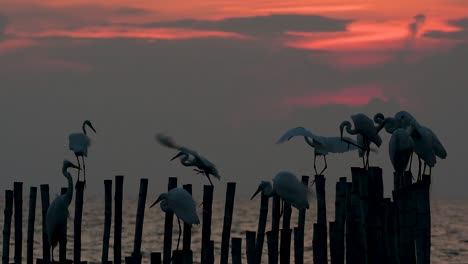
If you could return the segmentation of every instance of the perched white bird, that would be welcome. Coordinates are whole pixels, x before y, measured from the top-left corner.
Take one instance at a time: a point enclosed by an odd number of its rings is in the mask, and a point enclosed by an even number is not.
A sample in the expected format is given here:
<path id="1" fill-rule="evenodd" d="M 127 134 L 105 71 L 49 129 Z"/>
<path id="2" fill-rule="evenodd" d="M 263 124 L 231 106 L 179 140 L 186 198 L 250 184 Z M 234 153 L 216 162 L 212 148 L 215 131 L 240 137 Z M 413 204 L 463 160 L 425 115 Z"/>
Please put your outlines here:
<path id="1" fill-rule="evenodd" d="M 348 121 L 343 121 L 340 125 L 340 133 L 343 138 L 343 131 L 345 127 L 348 133 L 352 135 L 360 134 L 362 137 L 366 151 L 366 160 L 364 163 L 364 168 L 369 167 L 369 154 L 371 150 L 370 145 L 372 142 L 378 147 L 380 147 L 382 143 L 382 139 L 378 134 L 385 124 L 385 121 L 381 124 L 377 126 L 374 126 L 374 121 L 364 114 L 360 113 L 361 114 L 357 114 L 350 116 L 354 124 L 354 129 L 351 129 L 352 124 Z M 361 139 L 358 138 L 358 144 Z"/>
<path id="2" fill-rule="evenodd" d="M 209 176 L 212 175 L 220 181 L 220 176 L 218 171 L 214 164 L 204 157 L 200 155 L 196 152 L 185 147 L 179 146 L 169 137 L 162 134 L 157 134 L 156 137 L 157 141 L 162 145 L 169 148 L 175 149 L 179 151 L 179 153 L 171 159 L 171 161 L 175 159 L 180 157 L 181 165 L 188 167 L 196 167 L 198 168 L 193 170 L 198 174 L 202 174 L 206 176 L 210 182 L 211 186 L 213 184 Z"/>
<path id="3" fill-rule="evenodd" d="M 56 197 L 52 202 L 48 208 L 46 216 L 46 228 L 49 243 L 51 247 L 52 251 L 52 262 L 53 260 L 53 251 L 61 237 L 65 236 L 66 232 L 66 228 L 67 218 L 69 215 L 68 208 L 71 202 L 73 194 L 73 180 L 71 175 L 68 171 L 67 172 L 68 168 L 74 168 L 79 170 L 80 168 L 69 161 L 64 159 L 62 170 L 62 174 L 67 178 L 68 184 L 67 192 L 64 194 Z"/>
<path id="4" fill-rule="evenodd" d="M 431 169 L 436 163 L 436 156 L 444 160 L 447 156 L 447 152 L 438 138 L 434 132 L 430 129 L 424 126 L 420 125 L 417 121 L 412 115 L 405 111 L 401 111 L 395 114 L 395 119 L 398 124 L 398 127 L 403 128 L 414 126 L 414 128 L 412 131 L 411 136 L 414 142 L 414 152 L 418 155 L 419 165 L 418 180 L 421 180 L 421 158 L 424 162 L 424 169 L 422 174 L 426 174 L 425 173 L 426 166 L 429 166 L 429 174 L 431 174 Z"/>
<path id="5" fill-rule="evenodd" d="M 389 142 L 389 155 L 393 166 L 396 173 L 400 178 L 400 183 L 403 184 L 403 174 L 407 167 L 410 162 L 411 157 L 414 150 L 414 143 L 411 135 L 413 131 L 414 127 L 412 125 L 407 128 L 399 128 L 394 130 L 392 134 L 391 138 Z"/>
<path id="6" fill-rule="evenodd" d="M 90 147 L 91 143 L 91 139 L 88 137 L 86 127 L 87 126 L 93 130 L 95 134 L 97 132 L 96 131 L 93 126 L 89 120 L 87 120 L 83 122 L 82 127 L 82 131 L 84 132 L 78 133 L 73 133 L 69 135 L 69 149 L 74 152 L 75 155 L 79 166 L 81 167 L 80 161 L 79 158 L 80 157 L 82 158 L 83 166 L 84 182 L 86 182 L 86 169 L 84 157 L 87 157 L 88 153 L 88 148 Z M 78 178 L 77 182 L 79 181 L 79 177 L 80 175 L 78 173 Z"/>
<path id="7" fill-rule="evenodd" d="M 251 201 L 258 193 L 262 192 L 266 197 L 270 197 L 274 195 L 278 195 L 283 201 L 288 203 L 299 210 L 309 208 L 308 196 L 310 192 L 306 185 L 305 185 L 293 174 L 289 172 L 285 171 L 280 171 L 273 179 L 273 185 L 267 181 L 262 181 L 259 186 L 257 190 L 251 198 Z"/>
<path id="8" fill-rule="evenodd" d="M 289 130 L 275 143 L 279 144 L 288 141 L 292 138 L 298 136 L 303 136 L 307 144 L 313 148 L 314 148 L 314 168 L 316 175 L 320 175 L 327 169 L 327 165 L 326 156 L 330 153 L 343 153 L 349 151 L 355 150 L 359 147 L 364 149 L 363 144 L 359 145 L 356 141 L 350 138 L 346 137 L 341 138 L 339 137 L 330 137 L 318 136 L 309 131 L 303 127 L 297 127 Z M 321 172 L 317 174 L 316 163 L 316 156 L 323 156 L 324 161 L 325 165 Z"/>
<path id="9" fill-rule="evenodd" d="M 180 218 L 186 224 L 192 225 L 195 224 L 200 224 L 200 221 L 196 211 L 196 206 L 194 201 L 190 193 L 185 190 L 181 188 L 174 188 L 166 193 L 162 193 L 157 199 L 150 207 L 151 208 L 155 205 L 160 202 L 160 208 L 165 212 L 174 212 L 178 220 L 179 230 L 179 235 L 178 239 L 177 248 L 178 250 L 181 234 L 181 229 Z"/>

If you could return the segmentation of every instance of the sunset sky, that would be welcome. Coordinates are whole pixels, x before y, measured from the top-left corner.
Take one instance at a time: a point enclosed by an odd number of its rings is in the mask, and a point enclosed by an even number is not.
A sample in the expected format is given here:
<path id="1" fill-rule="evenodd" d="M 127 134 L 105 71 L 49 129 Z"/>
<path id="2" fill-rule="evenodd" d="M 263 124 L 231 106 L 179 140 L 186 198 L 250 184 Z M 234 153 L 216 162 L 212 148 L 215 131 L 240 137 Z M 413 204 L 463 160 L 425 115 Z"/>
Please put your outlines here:
<path id="1" fill-rule="evenodd" d="M 448 151 L 448 159 L 439 161 L 433 171 L 435 195 L 442 197 L 468 197 L 464 187 L 468 182 L 463 165 L 467 143 L 462 136 L 468 127 L 466 99 L 468 84 L 468 2 L 463 0 L 389 1 L 362 0 L 304 1 L 146 0 L 93 1 L 89 0 L 2 0 L 0 7 L 0 114 L 2 146 L 0 161 L 2 190 L 21 179 L 27 186 L 49 183 L 56 189 L 66 183 L 60 175 L 60 165 L 63 158 L 75 159 L 68 150 L 67 134 L 79 130 L 84 119 L 92 120 L 97 130 L 89 157 L 90 193 L 99 194 L 103 187 L 102 180 L 121 174 L 126 175 L 130 194 L 136 194 L 138 178 L 149 177 L 153 193 L 164 190 L 167 176 L 178 176 L 183 183 L 194 183 L 200 188 L 206 180 L 192 174 L 191 170 L 167 161 L 174 153 L 157 145 L 153 137 L 156 132 L 164 132 L 208 157 L 218 166 L 223 178 L 220 187 L 228 181 L 238 181 L 241 194 L 250 194 L 261 179 L 271 179 L 278 170 L 289 170 L 299 175 L 312 173 L 312 153 L 299 138 L 283 146 L 273 145 L 283 132 L 294 126 L 303 126 L 320 135 L 338 135 L 338 124 L 354 113 L 363 112 L 373 116 L 378 110 L 389 116 L 402 109 L 410 111 L 422 123 L 436 132 Z M 349 167 L 362 164 L 354 152 L 330 157 L 327 186 L 331 191 L 338 177 L 350 175 Z M 385 143 L 370 164 L 383 167 L 388 195 L 392 180 L 392 170 L 387 151 L 388 135 L 384 135 Z"/>

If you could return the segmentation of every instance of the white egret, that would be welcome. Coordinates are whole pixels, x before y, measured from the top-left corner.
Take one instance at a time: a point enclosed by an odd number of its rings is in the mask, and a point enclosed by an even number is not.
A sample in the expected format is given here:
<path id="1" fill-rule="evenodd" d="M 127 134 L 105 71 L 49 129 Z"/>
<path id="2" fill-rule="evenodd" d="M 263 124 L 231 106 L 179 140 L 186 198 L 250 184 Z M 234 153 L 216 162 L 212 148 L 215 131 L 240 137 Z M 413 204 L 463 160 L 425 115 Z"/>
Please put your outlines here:
<path id="1" fill-rule="evenodd" d="M 411 136 L 414 142 L 414 152 L 418 155 L 419 167 L 418 176 L 418 180 L 421 180 L 421 158 L 424 162 L 424 169 L 422 174 L 425 174 L 426 166 L 430 167 L 429 168 L 429 174 L 431 174 L 431 170 L 436 163 L 436 156 L 444 160 L 447 156 L 447 152 L 438 138 L 434 132 L 430 129 L 424 126 L 419 124 L 418 122 L 412 115 L 405 111 L 401 111 L 395 114 L 395 119 L 398 123 L 398 127 L 405 128 L 410 126 L 414 126 L 413 133 L 412 131 Z"/>
<path id="2" fill-rule="evenodd" d="M 80 168 L 67 160 L 63 161 L 62 173 L 66 178 L 68 182 L 68 186 L 67 191 L 65 194 L 58 196 L 54 199 L 48 208 L 46 216 L 46 229 L 49 243 L 51 247 L 52 253 L 52 262 L 53 260 L 53 253 L 54 249 L 58 243 L 59 239 L 65 235 L 67 226 L 66 227 L 67 218 L 69 215 L 68 208 L 71 202 L 73 194 L 73 180 L 71 175 L 68 171 L 68 168 L 74 168 L 79 170 Z"/>
<path id="3" fill-rule="evenodd" d="M 346 137 L 341 138 L 339 137 L 330 137 L 318 136 L 303 127 L 297 127 L 289 130 L 275 143 L 279 144 L 288 141 L 292 138 L 298 136 L 303 136 L 306 142 L 310 147 L 314 148 L 314 169 L 316 175 L 321 175 L 327 168 L 326 155 L 330 153 L 342 153 L 360 148 L 365 149 L 354 140 L 350 138 Z M 316 156 L 323 156 L 324 161 L 325 165 L 321 172 L 317 174 L 316 163 Z"/>
<path id="4" fill-rule="evenodd" d="M 270 197 L 274 195 L 278 195 L 282 199 L 283 203 L 286 202 L 290 204 L 299 210 L 309 208 L 308 196 L 310 192 L 307 186 L 302 183 L 295 175 L 290 172 L 284 171 L 280 171 L 273 179 L 273 185 L 267 181 L 262 181 L 259 186 L 257 190 L 251 198 L 251 201 L 258 193 L 262 192 L 266 197 Z"/>
<path id="5" fill-rule="evenodd" d="M 177 249 L 179 248 L 179 244 L 181 235 L 181 229 L 180 218 L 186 224 L 192 225 L 195 224 L 201 224 L 196 211 L 196 206 L 194 201 L 191 195 L 185 189 L 181 188 L 174 188 L 166 193 L 162 193 L 157 199 L 150 207 L 151 208 L 155 205 L 160 202 L 160 208 L 165 212 L 171 212 L 175 213 L 178 221 L 179 229 L 179 235 L 177 245 Z"/>
<path id="6" fill-rule="evenodd" d="M 157 140 L 160 144 L 169 148 L 175 149 L 179 151 L 179 153 L 171 159 L 171 161 L 175 159 L 180 157 L 181 165 L 188 167 L 196 167 L 198 168 L 193 170 L 198 174 L 202 174 L 206 176 L 210 182 L 211 186 L 213 184 L 209 176 L 212 175 L 219 180 L 220 176 L 218 171 L 214 164 L 204 157 L 200 155 L 196 152 L 185 147 L 179 146 L 169 137 L 161 134 L 157 134 L 156 137 Z"/>
<path id="7" fill-rule="evenodd" d="M 84 181 L 86 184 L 86 169 L 84 157 L 87 157 L 88 153 L 88 148 L 89 148 L 91 144 L 91 140 L 87 134 L 86 126 L 90 127 L 96 134 L 96 131 L 93 126 L 89 120 L 85 120 L 82 125 L 82 132 L 80 133 L 73 133 L 69 135 L 69 149 L 74 152 L 75 155 L 79 166 L 81 167 L 80 161 L 79 158 L 80 157 L 82 158 L 83 166 Z M 77 182 L 79 181 L 79 177 L 80 175 L 78 173 L 78 178 Z"/>
<path id="8" fill-rule="evenodd" d="M 400 179 L 400 183 L 403 187 L 403 175 L 405 170 L 410 162 L 411 157 L 414 150 L 414 143 L 411 135 L 413 132 L 414 126 L 411 125 L 407 128 L 398 128 L 393 131 L 391 138 L 389 142 L 389 155 L 393 166 L 396 173 Z"/>
<path id="9" fill-rule="evenodd" d="M 354 124 L 354 129 L 351 129 L 352 124 L 348 121 L 343 121 L 340 125 L 340 133 L 343 138 L 343 131 L 345 127 L 348 133 L 352 135 L 360 134 L 362 137 L 366 151 L 366 160 L 363 168 L 369 167 L 369 154 L 371 150 L 370 148 L 370 144 L 373 143 L 378 147 L 380 147 L 382 143 L 382 139 L 378 134 L 385 124 L 385 121 L 381 124 L 377 126 L 374 126 L 374 121 L 364 114 L 361 113 L 350 116 Z"/>

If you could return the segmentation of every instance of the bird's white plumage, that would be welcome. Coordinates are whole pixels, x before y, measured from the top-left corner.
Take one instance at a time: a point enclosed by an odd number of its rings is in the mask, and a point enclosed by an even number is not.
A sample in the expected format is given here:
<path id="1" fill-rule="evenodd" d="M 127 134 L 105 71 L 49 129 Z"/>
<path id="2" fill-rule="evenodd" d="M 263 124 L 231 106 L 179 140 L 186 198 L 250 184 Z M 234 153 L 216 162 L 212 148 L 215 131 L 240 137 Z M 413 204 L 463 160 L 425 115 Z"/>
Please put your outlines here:
<path id="1" fill-rule="evenodd" d="M 396 173 L 403 173 L 406 169 L 409 163 L 410 159 L 412 153 L 414 148 L 414 144 L 409 132 L 407 129 L 400 128 L 393 131 L 391 138 L 389 142 L 389 154 L 392 164 L 394 168 Z"/>
<path id="2" fill-rule="evenodd" d="M 46 216 L 46 224 L 48 239 L 51 246 L 54 247 L 56 246 L 60 238 L 60 235 L 66 233 L 66 224 L 68 216 L 69 216 L 68 205 L 65 198 L 65 195 L 61 195 L 56 197 L 49 206 Z"/>
<path id="3" fill-rule="evenodd" d="M 298 209 L 302 209 L 309 208 L 308 196 L 309 192 L 307 186 L 301 183 L 295 175 L 289 172 L 285 171 L 281 171 L 274 177 L 273 182 L 273 188 L 274 192 L 282 198 L 285 202 L 289 203 L 294 207 Z"/>
<path id="4" fill-rule="evenodd" d="M 280 144 L 290 140 L 291 138 L 299 136 L 312 138 L 316 156 L 317 155 L 326 155 L 329 153 L 343 153 L 349 151 L 356 150 L 357 147 L 348 143 L 344 141 L 339 137 L 330 137 L 318 136 L 314 134 L 308 130 L 302 127 L 297 127 L 289 130 L 281 136 L 277 143 Z M 357 142 L 351 138 L 345 137 L 345 139 L 352 143 L 357 144 Z"/>
<path id="5" fill-rule="evenodd" d="M 378 134 L 377 128 L 374 125 L 374 121 L 367 116 L 367 115 L 360 113 L 358 114 L 352 115 L 351 118 L 354 124 L 355 128 L 358 132 L 359 133 L 367 137 L 368 139 L 379 147 L 380 147 L 382 143 L 382 139 L 381 138 Z"/>
<path id="6" fill-rule="evenodd" d="M 170 190 L 167 194 L 164 205 L 168 209 L 174 212 L 184 223 L 189 224 L 199 224 L 200 222 L 196 210 L 196 205 L 191 195 L 185 190 L 181 188 L 175 188 Z M 160 206 L 164 206 L 162 201 Z"/>
<path id="7" fill-rule="evenodd" d="M 73 133 L 69 135 L 69 149 L 80 156 L 81 155 L 87 157 L 88 149 L 91 145 L 91 140 L 88 136 L 83 133 Z"/>

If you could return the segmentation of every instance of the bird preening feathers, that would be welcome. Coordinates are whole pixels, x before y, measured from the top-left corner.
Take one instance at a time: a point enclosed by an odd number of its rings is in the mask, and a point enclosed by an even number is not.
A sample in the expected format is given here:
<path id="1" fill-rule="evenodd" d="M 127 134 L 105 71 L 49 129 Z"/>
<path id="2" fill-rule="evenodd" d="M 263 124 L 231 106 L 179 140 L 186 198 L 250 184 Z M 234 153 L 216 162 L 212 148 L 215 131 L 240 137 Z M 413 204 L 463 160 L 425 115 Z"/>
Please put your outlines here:
<path id="1" fill-rule="evenodd" d="M 165 135 L 161 134 L 156 134 L 156 140 L 162 145 L 169 148 L 175 149 L 179 151 L 171 160 L 171 161 L 179 157 L 182 165 L 188 167 L 196 167 L 195 171 L 199 174 L 202 174 L 206 176 L 210 182 L 211 186 L 213 184 L 210 177 L 210 174 L 219 180 L 220 176 L 218 171 L 214 164 L 207 159 L 196 152 L 192 150 L 185 147 L 179 146 L 175 143 L 173 139 Z"/>

